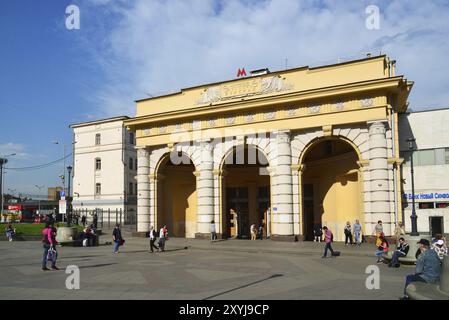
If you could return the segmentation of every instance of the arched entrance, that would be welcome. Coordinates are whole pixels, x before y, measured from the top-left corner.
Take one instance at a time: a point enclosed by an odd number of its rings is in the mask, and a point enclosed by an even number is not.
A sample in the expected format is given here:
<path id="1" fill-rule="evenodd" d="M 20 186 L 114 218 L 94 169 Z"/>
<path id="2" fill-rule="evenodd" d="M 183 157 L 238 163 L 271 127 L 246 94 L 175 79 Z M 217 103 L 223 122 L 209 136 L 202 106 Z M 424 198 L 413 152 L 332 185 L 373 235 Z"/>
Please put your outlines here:
<path id="1" fill-rule="evenodd" d="M 194 238 L 196 231 L 196 221 L 197 201 L 195 167 L 187 156 L 181 152 L 171 157 L 168 153 L 160 163 L 156 170 L 157 174 L 157 228 L 166 224 L 170 235 L 176 237 L 181 237 Z"/>
<path id="2" fill-rule="evenodd" d="M 344 241 L 344 226 L 349 220 L 352 226 L 357 218 L 363 226 L 364 217 L 362 205 L 362 192 L 361 177 L 358 164 L 359 157 L 353 146 L 341 138 L 327 138 L 315 141 L 305 152 L 302 158 L 303 169 L 302 174 L 302 192 L 303 234 L 305 240 L 313 240 L 313 231 L 318 225 L 322 226 L 326 225 L 333 231 L 335 241 Z"/>
<path id="3" fill-rule="evenodd" d="M 268 164 L 267 158 L 263 152 L 253 145 L 242 145 L 233 148 L 224 158 L 222 165 L 222 170 L 223 174 L 222 181 L 222 209 L 223 237 L 232 238 L 236 237 L 244 239 L 250 238 L 250 225 L 255 224 L 257 228 L 261 225 L 263 228 L 263 236 L 266 237 L 267 231 L 267 225 L 270 221 L 270 209 L 270 177 L 267 170 Z"/>

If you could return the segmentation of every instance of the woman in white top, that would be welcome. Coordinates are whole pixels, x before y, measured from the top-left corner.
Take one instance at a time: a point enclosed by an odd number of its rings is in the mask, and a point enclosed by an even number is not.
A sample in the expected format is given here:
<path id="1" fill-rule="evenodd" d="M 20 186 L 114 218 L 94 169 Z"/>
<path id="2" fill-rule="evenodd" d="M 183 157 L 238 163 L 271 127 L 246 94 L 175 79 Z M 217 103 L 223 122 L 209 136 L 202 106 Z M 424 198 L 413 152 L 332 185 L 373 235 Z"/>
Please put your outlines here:
<path id="1" fill-rule="evenodd" d="M 153 254 L 154 251 L 153 248 L 157 250 L 158 250 L 158 248 L 155 244 L 156 239 L 157 237 L 157 233 L 153 226 L 152 227 L 151 225 L 149 234 L 150 240 L 150 250 Z"/>

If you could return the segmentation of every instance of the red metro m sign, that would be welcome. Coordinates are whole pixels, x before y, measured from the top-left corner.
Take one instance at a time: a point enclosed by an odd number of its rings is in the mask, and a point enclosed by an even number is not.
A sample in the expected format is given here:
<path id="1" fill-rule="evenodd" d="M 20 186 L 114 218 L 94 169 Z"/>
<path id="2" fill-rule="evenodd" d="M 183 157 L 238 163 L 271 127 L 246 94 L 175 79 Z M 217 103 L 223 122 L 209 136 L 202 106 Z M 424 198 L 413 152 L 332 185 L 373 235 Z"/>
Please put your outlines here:
<path id="1" fill-rule="evenodd" d="M 244 77 L 244 76 L 246 77 L 247 75 L 245 69 L 246 68 L 239 68 L 237 73 L 237 77 Z"/>

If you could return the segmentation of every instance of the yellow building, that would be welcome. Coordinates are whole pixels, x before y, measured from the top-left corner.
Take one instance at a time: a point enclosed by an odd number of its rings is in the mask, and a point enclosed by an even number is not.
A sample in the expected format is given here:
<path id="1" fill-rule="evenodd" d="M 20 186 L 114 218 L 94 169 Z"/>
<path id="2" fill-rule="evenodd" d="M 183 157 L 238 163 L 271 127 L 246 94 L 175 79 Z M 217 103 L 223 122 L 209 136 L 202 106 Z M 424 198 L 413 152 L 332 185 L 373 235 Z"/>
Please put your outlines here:
<path id="1" fill-rule="evenodd" d="M 408 96 L 413 84 L 403 77 L 395 75 L 395 62 L 384 55 L 314 68 L 305 67 L 275 72 L 261 70 L 249 77 L 183 89 L 178 93 L 137 101 L 137 116 L 126 121 L 125 125 L 136 133 L 138 153 L 138 232 L 146 232 L 152 224 L 157 227 L 166 224 L 172 236 L 208 238 L 213 220 L 219 237 L 249 236 L 251 224 L 264 224 L 264 233 L 274 240 L 312 239 L 314 224 L 327 225 L 334 233 L 335 239 L 342 240 L 345 222 L 360 220 L 364 234 L 371 235 L 378 220 L 383 220 L 386 235 L 392 234 L 395 222 L 401 215 L 399 168 L 401 161 L 399 157 L 397 113 L 406 111 Z"/>

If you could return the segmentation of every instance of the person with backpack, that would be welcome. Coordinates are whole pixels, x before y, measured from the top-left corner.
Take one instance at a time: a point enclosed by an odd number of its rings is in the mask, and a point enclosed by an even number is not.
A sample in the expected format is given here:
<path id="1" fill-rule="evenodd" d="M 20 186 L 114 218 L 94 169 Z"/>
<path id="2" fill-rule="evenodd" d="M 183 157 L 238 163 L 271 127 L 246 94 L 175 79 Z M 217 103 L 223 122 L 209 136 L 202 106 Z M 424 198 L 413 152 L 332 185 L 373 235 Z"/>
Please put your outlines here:
<path id="1" fill-rule="evenodd" d="M 324 256 L 323 254 L 322 258 L 327 258 L 327 251 L 330 250 L 331 252 L 331 257 L 335 256 L 334 255 L 334 251 L 331 244 L 332 244 L 333 240 L 333 233 L 326 227 L 328 226 L 324 226 L 323 228 L 325 239 L 325 247 Z"/>
<path id="2" fill-rule="evenodd" d="M 114 246 L 114 250 L 113 252 L 114 254 L 118 254 L 119 252 L 119 248 L 124 242 L 124 241 L 121 234 L 120 225 L 117 223 L 113 231 L 112 237 L 113 237 Z"/>
<path id="3" fill-rule="evenodd" d="M 45 223 L 46 225 L 42 232 L 43 236 L 42 243 L 43 241 L 43 250 L 42 271 L 48 271 L 47 264 L 48 260 L 51 260 L 51 270 L 56 271 L 60 269 L 56 265 L 57 256 L 56 243 L 57 245 L 56 236 L 57 231 L 54 225 L 54 221 L 50 221 Z"/>
<path id="4" fill-rule="evenodd" d="M 150 250 L 153 254 L 154 251 L 153 248 L 157 250 L 159 249 L 155 244 L 155 242 L 157 238 L 157 232 L 152 225 L 150 228 L 149 236 L 150 240 Z"/>
<path id="5" fill-rule="evenodd" d="M 322 230 L 321 225 L 320 223 L 316 223 L 314 226 L 313 230 L 314 238 L 314 242 L 322 242 L 322 237 L 323 233 Z"/>
<path id="6" fill-rule="evenodd" d="M 384 234 L 385 233 L 381 233 L 379 237 L 380 241 L 380 247 L 379 245 L 375 253 L 375 254 L 378 259 L 377 258 L 377 263 L 383 263 L 384 261 L 384 254 L 385 256 L 388 252 L 388 250 L 389 246 Z"/>

